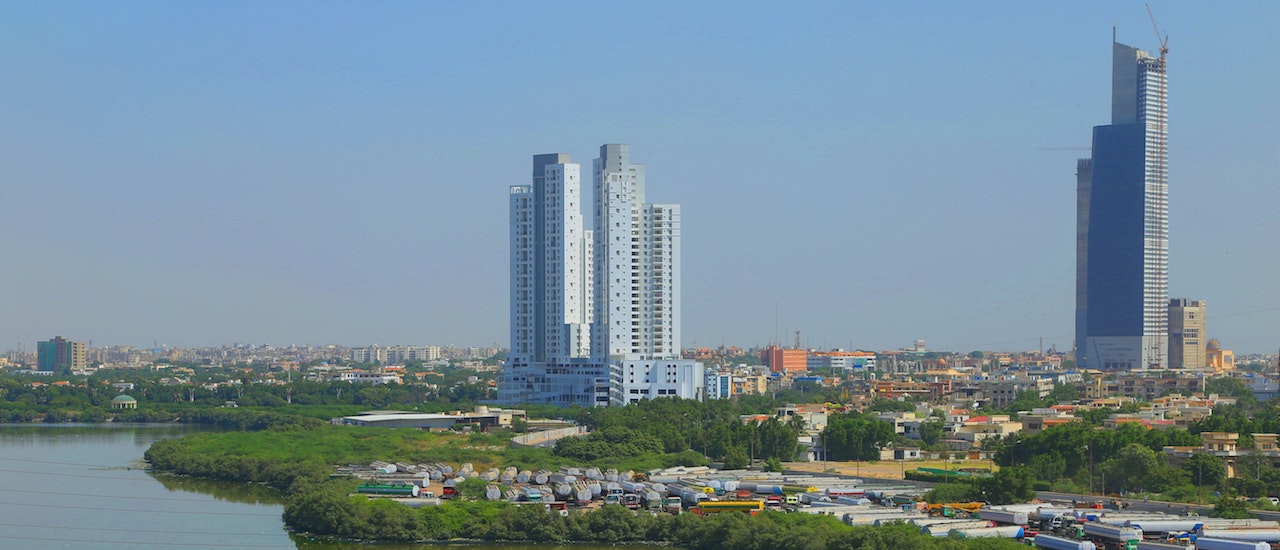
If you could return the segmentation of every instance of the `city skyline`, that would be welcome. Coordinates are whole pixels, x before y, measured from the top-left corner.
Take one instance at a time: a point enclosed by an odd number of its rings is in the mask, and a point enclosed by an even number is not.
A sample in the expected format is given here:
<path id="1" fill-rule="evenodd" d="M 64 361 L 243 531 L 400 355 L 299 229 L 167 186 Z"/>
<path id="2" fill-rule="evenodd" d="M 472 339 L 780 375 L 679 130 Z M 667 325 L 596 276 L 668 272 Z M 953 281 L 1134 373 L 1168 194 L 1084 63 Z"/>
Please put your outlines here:
<path id="1" fill-rule="evenodd" d="M 683 346 L 763 345 L 801 330 L 805 348 L 898 349 L 924 338 L 932 349 L 1034 349 L 1040 344 L 1070 350 L 1073 330 L 1075 152 L 1045 149 L 1088 146 L 1088 131 L 1109 113 L 1109 38 L 1152 52 L 1159 46 L 1143 5 L 1088 2 L 1060 6 L 1014 5 L 989 8 L 933 3 L 910 6 L 819 4 L 789 8 L 749 4 L 728 12 L 713 5 L 651 4 L 648 12 L 576 3 L 564 8 L 623 22 L 610 32 L 581 25 L 553 40 L 536 39 L 533 30 L 563 23 L 562 16 L 529 6 L 510 6 L 498 17 L 477 6 L 390 4 L 368 7 L 209 6 L 0 4 L 0 67 L 15 81 L 0 109 L 0 243 L 0 348 L 27 349 L 55 335 L 99 344 L 188 346 L 224 342 L 346 344 L 434 342 L 478 346 L 509 342 L 506 242 L 500 192 L 527 169 L 525 151 L 590 151 L 600 143 L 629 143 L 653 161 L 662 194 L 682 203 L 689 237 L 684 242 Z M 1221 7 L 1154 1 L 1151 6 L 1172 49 L 1169 148 L 1169 296 L 1208 302 L 1208 335 L 1240 353 L 1273 353 L 1280 319 L 1280 260 L 1272 251 L 1280 223 L 1268 208 L 1280 201 L 1273 165 L 1280 152 L 1279 76 L 1256 68 L 1280 64 L 1280 49 L 1269 33 L 1280 7 L 1265 1 Z"/>

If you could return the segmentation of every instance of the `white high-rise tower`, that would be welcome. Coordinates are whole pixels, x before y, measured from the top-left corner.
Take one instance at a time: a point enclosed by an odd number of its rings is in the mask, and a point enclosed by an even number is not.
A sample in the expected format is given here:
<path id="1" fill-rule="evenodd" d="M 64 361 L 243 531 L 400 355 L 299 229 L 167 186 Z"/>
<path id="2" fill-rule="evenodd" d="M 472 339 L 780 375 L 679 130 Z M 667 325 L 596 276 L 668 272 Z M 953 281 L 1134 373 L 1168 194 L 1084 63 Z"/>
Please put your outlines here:
<path id="1" fill-rule="evenodd" d="M 673 204 L 645 204 L 644 166 L 630 163 L 628 145 L 610 144 L 600 147 L 600 157 L 594 162 L 594 236 L 596 261 L 593 284 L 597 290 L 592 354 L 597 360 L 650 359 L 678 358 L 680 350 L 680 207 Z"/>
<path id="2" fill-rule="evenodd" d="M 535 155 L 532 185 L 513 186 L 510 191 L 511 349 L 499 388 L 499 401 L 506 403 L 544 403 L 592 405 L 621 404 L 659 396 L 701 398 L 704 380 L 701 363 L 680 360 L 680 207 L 675 204 L 645 204 L 644 166 L 630 163 L 628 145 L 610 144 L 602 146 L 595 164 L 594 231 L 584 231 L 580 207 L 580 169 L 565 154 Z"/>
<path id="3" fill-rule="evenodd" d="M 591 231 L 585 231 L 581 213 L 580 168 L 567 154 L 534 155 L 532 184 L 512 186 L 510 192 L 510 312 L 511 348 L 508 359 L 508 369 L 499 388 L 500 400 L 514 402 L 547 402 L 590 405 L 603 404 L 608 400 L 608 370 L 604 366 L 590 363 L 591 341 L 590 333 L 593 308 Z"/>

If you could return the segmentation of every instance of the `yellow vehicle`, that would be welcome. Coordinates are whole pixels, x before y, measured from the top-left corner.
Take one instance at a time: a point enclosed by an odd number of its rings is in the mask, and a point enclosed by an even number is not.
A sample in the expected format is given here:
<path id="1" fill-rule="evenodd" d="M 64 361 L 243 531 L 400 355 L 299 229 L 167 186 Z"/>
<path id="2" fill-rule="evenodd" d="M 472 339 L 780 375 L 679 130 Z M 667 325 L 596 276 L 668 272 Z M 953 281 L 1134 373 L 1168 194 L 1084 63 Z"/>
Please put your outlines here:
<path id="1" fill-rule="evenodd" d="M 968 502 L 966 503 L 939 503 L 929 504 L 926 511 L 931 514 L 940 514 L 946 516 L 951 516 L 958 512 L 963 512 L 969 514 L 975 514 L 980 511 L 984 504 L 983 502 Z"/>

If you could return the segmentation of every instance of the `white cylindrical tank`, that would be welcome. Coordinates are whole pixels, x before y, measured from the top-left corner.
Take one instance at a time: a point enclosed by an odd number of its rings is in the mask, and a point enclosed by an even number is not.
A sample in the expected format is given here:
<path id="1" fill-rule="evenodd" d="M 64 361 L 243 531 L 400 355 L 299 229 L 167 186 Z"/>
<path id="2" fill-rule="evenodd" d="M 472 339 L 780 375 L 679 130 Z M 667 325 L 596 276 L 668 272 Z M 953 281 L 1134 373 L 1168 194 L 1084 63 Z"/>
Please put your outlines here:
<path id="1" fill-rule="evenodd" d="M 1022 526 L 1002 526 L 1000 527 L 994 527 L 967 529 L 953 529 L 951 533 L 961 538 L 1022 538 L 1024 533 Z"/>
<path id="2" fill-rule="evenodd" d="M 1280 529 L 1204 529 L 1199 533 L 1199 537 L 1214 539 L 1245 541 L 1276 542 L 1280 542 Z"/>
<path id="3" fill-rule="evenodd" d="M 933 524 L 922 526 L 921 533 L 933 537 L 947 537 L 953 529 L 978 529 L 991 527 L 990 522 L 982 521 L 960 521 L 956 522 Z"/>
<path id="4" fill-rule="evenodd" d="M 1196 550 L 1270 550 L 1271 546 L 1265 542 L 1261 541 L 1251 541 L 1210 538 L 1201 537 L 1196 539 Z"/>
<path id="5" fill-rule="evenodd" d="M 1155 533 L 1186 532 L 1195 531 L 1203 527 L 1202 522 L 1198 520 L 1189 518 L 1183 519 L 1163 519 L 1141 520 L 1125 520 L 1124 525 L 1130 527 L 1139 528 L 1144 533 Z"/>
<path id="6" fill-rule="evenodd" d="M 1043 534 L 1038 534 L 1035 538 L 1035 547 L 1050 550 L 1096 550 L 1096 546 L 1093 542 L 1070 539 Z"/>

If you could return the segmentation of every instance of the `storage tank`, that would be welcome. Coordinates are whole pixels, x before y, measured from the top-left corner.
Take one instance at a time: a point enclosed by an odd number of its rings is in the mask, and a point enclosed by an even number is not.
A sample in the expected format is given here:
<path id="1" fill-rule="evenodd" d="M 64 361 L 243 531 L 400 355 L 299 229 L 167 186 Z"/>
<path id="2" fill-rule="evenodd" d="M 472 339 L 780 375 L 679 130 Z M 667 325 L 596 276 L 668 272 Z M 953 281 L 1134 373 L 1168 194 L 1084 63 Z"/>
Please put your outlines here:
<path id="1" fill-rule="evenodd" d="M 1205 528 L 1211 529 L 1248 527 L 1255 528 L 1273 528 L 1280 527 L 1280 522 L 1250 518 L 1239 519 L 1217 518 L 1201 518 L 1201 523 L 1203 523 Z"/>
<path id="2" fill-rule="evenodd" d="M 932 537 L 947 537 L 953 529 L 978 529 L 991 527 L 990 522 L 982 521 L 957 521 L 955 522 L 939 523 L 922 526 L 921 533 Z"/>
<path id="3" fill-rule="evenodd" d="M 1024 510 L 984 509 L 983 509 L 978 512 L 978 517 L 985 520 L 995 521 L 999 523 L 1015 525 L 1026 525 L 1028 522 L 1028 512 Z"/>
<path id="4" fill-rule="evenodd" d="M 1062 508 L 1048 507 L 1039 507 L 1033 514 L 1029 512 L 1029 518 L 1033 516 L 1038 519 L 1043 520 L 1050 520 L 1057 516 L 1069 515 L 1071 510 Z"/>
<path id="5" fill-rule="evenodd" d="M 755 488 L 754 492 L 758 494 L 767 494 L 778 495 L 783 494 L 782 488 L 780 485 L 762 484 L 757 484 Z"/>
<path id="6" fill-rule="evenodd" d="M 1093 522 L 1088 522 L 1083 525 L 1083 533 L 1091 537 L 1114 541 L 1131 541 L 1135 540 L 1140 541 L 1143 539 L 1143 530 L 1133 527 L 1119 526 Z"/>
<path id="7" fill-rule="evenodd" d="M 517 474 L 515 479 L 517 483 L 524 484 L 529 482 L 533 475 L 530 470 L 520 470 Z"/>
<path id="8" fill-rule="evenodd" d="M 574 497 L 576 501 L 583 502 L 590 501 L 592 498 L 592 492 L 588 484 L 581 482 L 574 485 Z"/>
<path id="9" fill-rule="evenodd" d="M 500 476 L 500 471 L 496 468 L 491 468 L 484 473 L 481 477 L 487 481 L 497 481 Z"/>
<path id="10" fill-rule="evenodd" d="M 1196 550 L 1270 550 L 1271 546 L 1265 542 L 1261 541 L 1251 541 L 1210 538 L 1201 537 L 1196 539 Z"/>
<path id="11" fill-rule="evenodd" d="M 417 497 L 420 493 L 420 487 L 410 484 L 360 484 L 357 489 L 357 493 L 362 494 L 409 497 Z"/>
<path id="12" fill-rule="evenodd" d="M 661 507 L 662 501 L 662 495 L 654 490 L 647 490 L 641 494 L 641 498 L 646 507 L 653 508 Z"/>
<path id="13" fill-rule="evenodd" d="M 618 482 L 618 484 L 625 492 L 634 493 L 639 493 L 648 487 L 642 482 L 636 482 L 623 480 Z"/>
<path id="14" fill-rule="evenodd" d="M 546 470 L 538 470 L 534 475 L 530 481 L 536 484 L 541 485 L 546 484 L 549 480 L 550 473 Z"/>
<path id="15" fill-rule="evenodd" d="M 592 498 L 598 497 L 602 494 L 603 490 L 601 485 L 598 480 L 592 480 L 586 483 L 591 492 Z"/>
<path id="16" fill-rule="evenodd" d="M 562 473 L 553 473 L 548 476 L 548 482 L 560 484 L 561 483 L 574 483 L 578 480 L 576 476 Z"/>
<path id="17" fill-rule="evenodd" d="M 393 464 L 381 461 L 375 461 L 371 464 L 371 468 L 382 473 L 387 474 L 397 473 L 397 468 L 395 464 Z"/>
<path id="18" fill-rule="evenodd" d="M 558 500 L 555 495 L 555 491 L 550 487 L 543 486 L 539 486 L 539 490 L 542 495 L 542 501 L 545 503 L 552 503 Z"/>
<path id="19" fill-rule="evenodd" d="M 1097 550 L 1096 545 L 1090 541 L 1083 541 L 1070 539 L 1043 534 L 1037 534 L 1035 538 L 1035 547 L 1050 550 Z"/>
<path id="20" fill-rule="evenodd" d="M 519 471 L 514 467 L 506 467 L 500 476 L 499 480 L 504 483 L 510 483 L 514 481 Z"/>
<path id="21" fill-rule="evenodd" d="M 599 480 L 603 478 L 601 471 L 597 467 L 592 467 L 587 469 L 585 473 L 585 477 L 592 480 Z"/>
<path id="22" fill-rule="evenodd" d="M 555 492 L 557 496 L 566 498 L 574 493 L 574 489 L 573 484 L 569 483 L 559 483 L 555 485 Z"/>
<path id="23" fill-rule="evenodd" d="M 1144 533 L 1161 533 L 1197 531 L 1203 527 L 1203 523 L 1199 520 L 1187 518 L 1188 519 L 1163 519 L 1141 520 L 1128 520 L 1124 522 L 1125 526 L 1132 527 L 1140 529 Z"/>
<path id="24" fill-rule="evenodd" d="M 1243 528 L 1239 529 L 1202 529 L 1198 534 L 1197 542 L 1202 537 L 1206 538 L 1245 541 L 1280 542 L 1280 529 L 1250 529 Z"/>
<path id="25" fill-rule="evenodd" d="M 490 484 L 486 488 L 485 496 L 487 500 L 496 501 L 502 498 L 502 490 L 498 485 Z"/>
<path id="26" fill-rule="evenodd" d="M 1137 546 L 1137 550 L 1194 550 L 1194 546 L 1189 543 L 1184 543 L 1180 544 L 1176 543 L 1167 543 L 1147 541 L 1140 541 Z"/>
<path id="27" fill-rule="evenodd" d="M 1024 533 L 1022 526 L 1007 526 L 965 529 L 952 529 L 950 533 L 961 538 L 1022 538 Z"/>
<path id="28" fill-rule="evenodd" d="M 462 463 L 460 467 L 456 473 L 460 476 L 470 476 L 474 473 L 474 469 L 472 463 Z"/>

